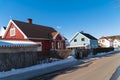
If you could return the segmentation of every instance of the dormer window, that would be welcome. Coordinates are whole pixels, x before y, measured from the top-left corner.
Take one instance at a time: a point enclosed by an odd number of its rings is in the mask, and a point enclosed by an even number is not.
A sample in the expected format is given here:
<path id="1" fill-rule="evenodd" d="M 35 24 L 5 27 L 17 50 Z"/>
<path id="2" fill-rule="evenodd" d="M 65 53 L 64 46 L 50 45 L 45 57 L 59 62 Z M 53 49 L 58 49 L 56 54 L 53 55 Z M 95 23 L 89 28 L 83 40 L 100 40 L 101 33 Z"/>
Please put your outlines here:
<path id="1" fill-rule="evenodd" d="M 15 28 L 11 28 L 10 31 L 10 36 L 15 36 Z"/>

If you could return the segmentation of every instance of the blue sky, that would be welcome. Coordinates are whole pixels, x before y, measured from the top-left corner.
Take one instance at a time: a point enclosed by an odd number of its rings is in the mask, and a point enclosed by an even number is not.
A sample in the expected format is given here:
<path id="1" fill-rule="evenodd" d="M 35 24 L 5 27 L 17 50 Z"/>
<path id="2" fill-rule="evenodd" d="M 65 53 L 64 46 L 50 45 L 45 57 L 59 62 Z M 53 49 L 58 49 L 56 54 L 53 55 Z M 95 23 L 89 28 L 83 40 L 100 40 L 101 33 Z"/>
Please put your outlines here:
<path id="1" fill-rule="evenodd" d="M 23 21 L 27 21 L 27 18 L 32 18 L 34 24 L 38 24 L 52 27 L 59 31 L 60 33 L 69 39 L 73 36 L 76 32 L 83 31 L 92 35 L 97 38 L 99 38 L 102 36 L 116 35 L 120 35 L 120 4 L 119 0 L 0 0 L 0 26 L 7 26 L 8 23 L 10 19 L 13 19 Z"/>

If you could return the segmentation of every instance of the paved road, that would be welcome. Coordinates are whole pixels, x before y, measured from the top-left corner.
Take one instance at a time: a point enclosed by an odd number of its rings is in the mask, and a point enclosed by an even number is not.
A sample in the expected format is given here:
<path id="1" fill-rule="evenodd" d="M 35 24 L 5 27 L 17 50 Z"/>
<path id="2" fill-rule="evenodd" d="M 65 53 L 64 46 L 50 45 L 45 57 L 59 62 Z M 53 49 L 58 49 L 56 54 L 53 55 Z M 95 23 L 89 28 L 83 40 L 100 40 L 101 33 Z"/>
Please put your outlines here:
<path id="1" fill-rule="evenodd" d="M 110 80 L 110 79 L 112 75 L 115 71 L 116 69 L 120 64 L 120 53 L 118 54 L 112 55 L 110 56 L 102 57 L 90 60 L 88 60 L 83 64 L 78 65 L 64 71 L 61 71 L 54 74 L 56 75 L 52 75 L 50 76 L 48 75 L 46 79 L 40 78 L 42 79 L 35 79 L 38 80 Z"/>
<path id="2" fill-rule="evenodd" d="M 70 72 L 69 73 L 69 70 L 67 74 L 61 74 L 56 76 L 51 79 L 54 80 L 109 80 L 116 69 L 120 64 L 120 54 L 115 54 L 115 55 L 104 57 L 98 58 L 94 60 L 86 62 L 85 64 L 79 65 L 78 66 L 79 68 L 74 71 Z M 85 66 L 86 65 L 88 66 Z M 85 67 L 82 67 L 83 66 Z"/>

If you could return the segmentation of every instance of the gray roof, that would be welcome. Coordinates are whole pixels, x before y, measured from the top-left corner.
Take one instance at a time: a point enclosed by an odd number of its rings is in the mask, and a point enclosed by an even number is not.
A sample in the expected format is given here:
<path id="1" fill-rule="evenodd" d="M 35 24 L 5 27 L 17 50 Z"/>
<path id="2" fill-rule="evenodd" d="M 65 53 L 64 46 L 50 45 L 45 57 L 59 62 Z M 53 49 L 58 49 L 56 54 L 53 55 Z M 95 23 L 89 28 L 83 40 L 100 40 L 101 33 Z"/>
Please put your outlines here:
<path id="1" fill-rule="evenodd" d="M 96 40 L 98 39 L 94 37 L 91 35 L 83 32 L 79 32 L 88 38 L 92 40 Z"/>

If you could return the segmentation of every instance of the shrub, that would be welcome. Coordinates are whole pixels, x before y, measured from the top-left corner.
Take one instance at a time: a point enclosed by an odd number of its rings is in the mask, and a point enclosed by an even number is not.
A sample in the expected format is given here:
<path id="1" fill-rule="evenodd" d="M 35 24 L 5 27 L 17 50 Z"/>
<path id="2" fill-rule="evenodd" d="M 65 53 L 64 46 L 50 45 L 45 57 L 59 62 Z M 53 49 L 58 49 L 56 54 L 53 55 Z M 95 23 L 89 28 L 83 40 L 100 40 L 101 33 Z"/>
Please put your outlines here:
<path id="1" fill-rule="evenodd" d="M 96 55 L 98 53 L 106 52 L 113 51 L 115 49 L 112 47 L 108 47 L 110 48 L 94 48 L 93 50 L 93 54 Z"/>
<path id="2" fill-rule="evenodd" d="M 58 50 L 56 51 L 59 56 L 59 57 L 63 59 L 68 57 L 69 55 L 70 57 L 71 50 L 65 49 L 67 50 Z"/>
<path id="3" fill-rule="evenodd" d="M 38 52 L 37 56 L 38 54 L 38 60 L 44 60 L 42 59 L 52 58 L 63 59 L 68 57 L 69 55 L 70 57 L 71 50 L 66 50 L 68 49 L 64 50 L 58 50 L 50 51 L 46 51 Z"/>
<path id="4" fill-rule="evenodd" d="M 90 50 L 88 49 L 76 49 L 75 52 L 75 58 L 80 59 L 81 59 L 88 56 L 90 52 Z"/>

